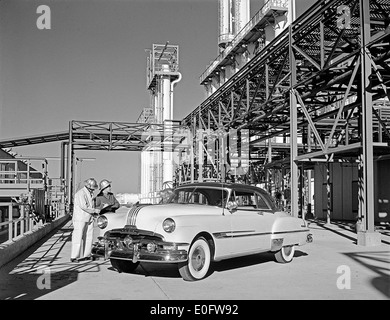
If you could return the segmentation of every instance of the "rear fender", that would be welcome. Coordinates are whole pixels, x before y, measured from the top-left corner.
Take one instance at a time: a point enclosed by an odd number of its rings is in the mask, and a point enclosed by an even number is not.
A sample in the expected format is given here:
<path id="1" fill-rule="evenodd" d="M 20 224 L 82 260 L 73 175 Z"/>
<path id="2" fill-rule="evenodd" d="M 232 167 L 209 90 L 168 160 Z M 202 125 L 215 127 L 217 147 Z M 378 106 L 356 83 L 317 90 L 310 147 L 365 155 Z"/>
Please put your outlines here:
<path id="1" fill-rule="evenodd" d="M 279 250 L 282 246 L 297 245 L 304 245 L 307 241 L 307 237 L 309 230 L 303 220 L 298 218 L 292 217 L 281 217 L 276 220 L 273 225 L 271 239 L 271 251 L 275 251 Z"/>

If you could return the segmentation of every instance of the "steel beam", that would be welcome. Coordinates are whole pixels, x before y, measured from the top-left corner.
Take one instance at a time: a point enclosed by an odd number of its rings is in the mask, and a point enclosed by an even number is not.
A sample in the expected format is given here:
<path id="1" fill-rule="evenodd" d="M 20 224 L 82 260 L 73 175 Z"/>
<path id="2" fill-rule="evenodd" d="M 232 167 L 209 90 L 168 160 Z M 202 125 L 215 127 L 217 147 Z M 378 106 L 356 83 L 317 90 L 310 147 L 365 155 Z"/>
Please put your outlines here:
<path id="1" fill-rule="evenodd" d="M 361 130 L 362 140 L 361 159 L 363 163 L 360 167 L 362 171 L 362 178 L 360 186 L 362 199 L 360 217 L 362 225 L 358 233 L 358 245 L 379 245 L 381 242 L 379 233 L 375 233 L 374 218 L 374 165 L 372 117 L 372 103 L 371 82 L 370 78 L 372 71 L 370 56 L 366 53 L 367 44 L 371 41 L 370 20 L 370 10 L 369 1 L 365 0 L 360 0 L 361 32 L 361 80 L 362 92 L 361 96 L 362 102 L 362 126 Z"/>

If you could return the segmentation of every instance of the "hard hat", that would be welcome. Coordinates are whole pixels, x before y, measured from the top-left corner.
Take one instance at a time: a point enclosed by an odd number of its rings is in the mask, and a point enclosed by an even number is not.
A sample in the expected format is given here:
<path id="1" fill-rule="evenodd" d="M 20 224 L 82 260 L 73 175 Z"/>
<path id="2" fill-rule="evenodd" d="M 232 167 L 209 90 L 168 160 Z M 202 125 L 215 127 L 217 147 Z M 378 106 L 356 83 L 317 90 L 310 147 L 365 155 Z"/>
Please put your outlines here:
<path id="1" fill-rule="evenodd" d="M 109 186 L 110 186 L 111 182 L 111 181 L 106 180 L 108 179 L 103 179 L 100 183 L 100 188 L 99 186 L 100 191 L 101 191 Z"/>
<path id="2" fill-rule="evenodd" d="M 97 189 L 98 187 L 97 181 L 93 178 L 88 178 L 90 179 L 85 180 L 85 186 L 90 189 Z"/>

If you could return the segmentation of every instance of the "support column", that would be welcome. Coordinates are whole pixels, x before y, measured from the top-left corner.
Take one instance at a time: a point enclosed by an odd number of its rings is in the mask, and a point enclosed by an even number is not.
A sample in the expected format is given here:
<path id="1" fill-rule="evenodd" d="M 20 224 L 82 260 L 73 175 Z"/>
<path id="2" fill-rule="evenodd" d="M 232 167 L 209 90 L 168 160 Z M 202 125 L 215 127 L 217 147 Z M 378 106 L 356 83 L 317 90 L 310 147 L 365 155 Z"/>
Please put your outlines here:
<path id="1" fill-rule="evenodd" d="M 203 131 L 200 127 L 196 135 L 197 148 L 198 148 L 197 152 L 198 156 L 198 169 L 199 171 L 198 182 L 203 182 L 203 175 L 204 155 L 204 138 Z"/>
<path id="2" fill-rule="evenodd" d="M 297 99 L 293 91 L 294 86 L 296 83 L 296 63 L 295 58 L 292 47 L 292 29 L 290 25 L 289 30 L 290 34 L 289 49 L 291 77 L 290 90 L 290 171 L 291 177 L 290 181 L 291 197 L 291 215 L 298 218 L 298 181 L 298 166 L 294 161 L 298 154 L 298 149 L 297 140 L 298 136 L 297 115 Z"/>
<path id="3" fill-rule="evenodd" d="M 65 167 L 66 163 L 65 160 L 66 154 L 67 142 L 63 142 L 61 143 L 60 158 L 60 180 L 61 190 L 63 193 L 62 199 L 64 202 L 64 198 L 65 198 L 67 193 L 66 182 L 66 171 Z"/>
<path id="4" fill-rule="evenodd" d="M 331 185 L 330 166 L 330 162 L 327 162 L 326 165 L 326 181 L 327 199 L 327 215 L 326 224 L 330 224 L 331 222 L 330 218 L 331 214 L 331 204 L 332 198 Z"/>
<path id="5" fill-rule="evenodd" d="M 362 39 L 361 60 L 362 107 L 362 135 L 362 158 L 363 165 L 361 166 L 362 170 L 362 182 L 360 186 L 362 190 L 362 207 L 361 215 L 362 228 L 358 231 L 357 240 L 358 245 L 368 246 L 381 245 L 381 233 L 375 232 L 374 223 L 374 180 L 373 157 L 373 139 L 372 116 L 372 97 L 370 80 L 370 76 L 372 72 L 370 58 L 365 51 L 370 40 L 370 12 L 369 1 L 365 0 L 360 0 L 361 37 Z"/>

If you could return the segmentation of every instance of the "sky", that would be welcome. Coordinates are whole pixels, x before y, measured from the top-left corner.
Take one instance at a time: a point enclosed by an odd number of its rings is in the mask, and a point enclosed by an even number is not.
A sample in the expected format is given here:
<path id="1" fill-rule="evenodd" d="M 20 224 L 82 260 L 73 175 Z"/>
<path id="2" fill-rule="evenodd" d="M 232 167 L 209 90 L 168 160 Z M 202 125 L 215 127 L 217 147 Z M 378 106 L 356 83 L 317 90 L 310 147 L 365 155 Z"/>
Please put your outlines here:
<path id="1" fill-rule="evenodd" d="M 170 44 L 179 46 L 179 69 L 183 79 L 176 85 L 174 95 L 174 120 L 182 120 L 205 99 L 204 89 L 199 83 L 199 77 L 218 53 L 218 0 L 0 0 L 0 139 L 13 138 L 67 131 L 71 120 L 117 121 L 135 123 L 143 108 L 149 107 L 150 95 L 146 87 L 146 49 L 151 49 L 153 44 Z M 78 186 L 87 178 L 94 177 L 99 181 L 103 179 L 112 180 L 113 193 L 140 193 L 140 156 L 138 152 L 76 151 L 76 157 L 84 160 L 78 163 L 75 180 Z M 49 157 L 49 177 L 59 177 L 60 142 L 13 148 L 20 156 Z M 37 21 L 41 15 L 36 9 L 41 5 L 49 6 L 51 14 L 51 29 L 38 29 Z M 264 0 L 251 0 L 251 16 L 261 8 Z M 298 13 L 315 1 L 301 0 L 297 2 Z"/>

